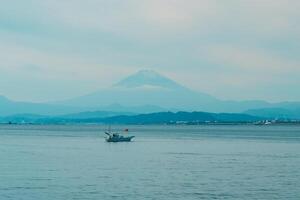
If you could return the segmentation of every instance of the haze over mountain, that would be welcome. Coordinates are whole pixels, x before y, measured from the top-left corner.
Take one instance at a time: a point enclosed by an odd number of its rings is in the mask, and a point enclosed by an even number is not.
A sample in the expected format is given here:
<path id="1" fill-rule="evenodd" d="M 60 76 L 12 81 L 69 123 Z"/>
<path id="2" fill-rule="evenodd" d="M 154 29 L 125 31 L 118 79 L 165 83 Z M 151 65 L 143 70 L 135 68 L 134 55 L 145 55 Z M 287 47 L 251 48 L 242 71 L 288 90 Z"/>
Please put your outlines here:
<path id="1" fill-rule="evenodd" d="M 83 115 L 87 115 L 91 116 L 96 114 L 98 117 L 103 116 L 103 113 L 105 113 L 107 117 L 108 115 L 113 116 L 118 115 L 122 113 L 124 114 L 133 113 L 143 113 L 158 112 L 166 110 L 157 106 L 147 105 L 143 106 L 139 106 L 125 107 L 118 104 L 112 104 L 108 106 L 94 107 L 88 106 L 90 105 L 84 106 L 71 106 L 46 103 L 38 103 L 24 102 L 14 101 L 0 95 L 0 116 L 4 116 L 17 117 L 17 118 L 25 116 L 38 115 L 54 116 L 61 115 L 70 115 L 74 116 Z"/>
<path id="2" fill-rule="evenodd" d="M 28 113 L 32 114 L 47 115 L 56 115 L 70 113 L 78 112 L 82 110 L 82 108 L 65 106 L 61 105 L 55 105 L 38 103 L 20 102 L 12 101 L 5 97 L 0 95 L 0 116 L 4 116 L 11 115 Z"/>

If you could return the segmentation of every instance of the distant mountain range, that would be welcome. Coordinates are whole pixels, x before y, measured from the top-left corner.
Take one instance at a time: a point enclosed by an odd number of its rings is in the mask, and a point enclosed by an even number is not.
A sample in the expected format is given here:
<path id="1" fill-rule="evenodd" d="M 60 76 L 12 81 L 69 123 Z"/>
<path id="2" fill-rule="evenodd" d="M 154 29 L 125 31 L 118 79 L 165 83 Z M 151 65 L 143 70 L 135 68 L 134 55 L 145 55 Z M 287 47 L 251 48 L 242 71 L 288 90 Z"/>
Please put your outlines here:
<path id="1" fill-rule="evenodd" d="M 293 102 L 271 103 L 264 101 L 227 101 L 221 100 L 207 94 L 191 90 L 162 75 L 150 70 L 142 70 L 122 80 L 108 88 L 100 90 L 90 94 L 70 99 L 65 101 L 45 103 L 39 103 L 17 102 L 8 99 L 0 95 L 0 116 L 17 115 L 27 113 L 35 115 L 42 115 L 51 116 L 64 115 L 82 112 L 93 112 L 130 113 L 140 114 L 144 113 L 163 112 L 170 111 L 174 112 L 179 111 L 196 111 L 220 113 L 220 112 L 231 113 L 243 113 L 257 116 L 278 118 L 282 117 L 289 118 L 300 118 L 299 114 L 300 108 L 300 102 Z"/>
<path id="2" fill-rule="evenodd" d="M 286 108 L 272 108 L 254 109 L 248 110 L 243 113 L 247 114 L 262 117 L 272 119 L 300 119 L 300 108 L 296 108 L 298 107 L 292 109 Z"/>
<path id="3" fill-rule="evenodd" d="M 129 116 L 134 115 L 134 113 L 122 112 L 97 111 L 92 111 L 94 112 L 88 111 L 90 112 L 83 112 L 70 114 L 62 115 L 57 115 L 53 116 L 47 115 L 26 114 L 19 114 L 11 115 L 3 117 L 0 117 L 0 123 L 10 123 L 8 122 L 15 123 L 59 123 L 74 122 L 78 122 L 82 120 L 90 120 L 102 118 L 107 118 L 115 116 L 125 116 L 123 115 Z"/>
<path id="4" fill-rule="evenodd" d="M 83 109 L 81 108 L 68 106 L 60 105 L 55 105 L 39 103 L 19 102 L 14 101 L 10 100 L 3 96 L 0 96 L 0 116 L 4 116 L 18 114 L 22 114 L 26 113 L 42 115 L 56 115 L 70 113 L 79 112 Z"/>
<path id="5" fill-rule="evenodd" d="M 52 103 L 36 103 L 22 102 L 14 101 L 10 100 L 3 96 L 0 96 L 0 116 L 21 115 L 25 114 L 40 115 L 54 116 L 61 115 L 65 115 L 72 114 L 80 112 L 101 112 L 118 113 L 122 112 L 127 113 L 147 113 L 165 111 L 167 110 L 158 106 L 151 105 L 133 106 L 123 106 L 119 104 L 111 104 L 107 106 L 95 106 L 93 107 L 88 105 L 84 106 L 73 106 L 63 105 Z"/>
<path id="6" fill-rule="evenodd" d="M 239 123 L 253 122 L 264 119 L 264 118 L 253 116 L 247 114 L 227 113 L 222 113 L 194 112 L 163 112 L 147 114 L 118 113 L 102 112 L 86 112 L 70 115 L 53 116 L 29 115 L 31 114 L 16 115 L 5 117 L 0 118 L 0 123 L 22 123 L 45 124 L 54 124 L 77 123 L 90 123 L 113 124 L 165 124 L 200 123 L 228 123 L 230 122 L 235 123 Z"/>
<path id="7" fill-rule="evenodd" d="M 245 114 L 227 113 L 220 113 L 194 112 L 175 112 L 177 113 L 169 112 L 162 112 L 158 113 L 144 114 L 129 116 L 116 116 L 97 120 L 94 122 L 100 122 L 108 124 L 166 124 L 197 123 L 217 123 L 215 122 L 222 123 L 230 123 L 228 122 L 236 123 L 240 122 L 243 123 L 250 122 L 254 122 L 263 119 L 263 118 L 253 116 Z"/>

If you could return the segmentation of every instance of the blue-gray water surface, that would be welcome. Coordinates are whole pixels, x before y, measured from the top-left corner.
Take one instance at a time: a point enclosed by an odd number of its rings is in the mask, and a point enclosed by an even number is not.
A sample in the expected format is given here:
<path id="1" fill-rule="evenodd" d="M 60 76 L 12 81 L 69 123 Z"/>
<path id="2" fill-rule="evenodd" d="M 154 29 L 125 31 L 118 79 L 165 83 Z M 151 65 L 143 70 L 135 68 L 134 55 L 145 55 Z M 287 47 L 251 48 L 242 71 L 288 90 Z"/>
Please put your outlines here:
<path id="1" fill-rule="evenodd" d="M 149 199 L 186 199 L 283 199 L 300 199 L 300 126 L 256 126 L 252 125 L 200 126 L 124 126 L 114 127 L 117 131 L 127 127 L 136 138 L 130 143 L 105 143 L 103 131 L 106 127 L 94 125 L 68 125 L 60 126 L 24 125 L 0 125 L 0 199 L 25 200 L 35 199 L 39 200 L 98 199 L 108 200 L 113 199 L 136 199 L 140 200 Z"/>

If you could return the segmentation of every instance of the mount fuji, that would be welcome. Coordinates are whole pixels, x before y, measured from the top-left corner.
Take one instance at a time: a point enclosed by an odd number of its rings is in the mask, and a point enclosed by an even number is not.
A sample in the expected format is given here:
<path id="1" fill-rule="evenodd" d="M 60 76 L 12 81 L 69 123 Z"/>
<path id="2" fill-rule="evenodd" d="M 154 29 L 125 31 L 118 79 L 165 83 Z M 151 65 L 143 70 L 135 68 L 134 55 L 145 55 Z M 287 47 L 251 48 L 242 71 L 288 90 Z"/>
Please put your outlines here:
<path id="1" fill-rule="evenodd" d="M 195 92 L 156 72 L 148 70 L 142 70 L 122 80 L 108 88 L 94 92 L 94 93 L 68 100 L 59 103 L 63 105 L 85 107 L 83 106 L 96 107 L 112 107 L 115 105 L 126 107 L 136 107 L 151 106 L 160 107 L 164 110 L 193 110 L 195 109 L 208 110 L 214 106 L 218 101 L 217 99 L 207 94 Z"/>
<path id="2" fill-rule="evenodd" d="M 187 89 L 182 86 L 174 81 L 161 75 L 154 71 L 150 70 L 142 70 L 122 80 L 113 86 L 123 88 L 150 88 L 176 90 L 185 89 Z"/>
<path id="3" fill-rule="evenodd" d="M 62 105 L 85 107 L 94 107 L 103 108 L 108 107 L 112 110 L 116 111 L 115 107 L 122 108 L 126 107 L 128 108 L 139 107 L 141 108 L 145 106 L 156 108 L 155 112 L 160 111 L 158 110 L 164 111 L 168 110 L 173 111 L 183 110 L 184 111 L 194 111 L 217 112 L 242 112 L 249 109 L 254 109 L 274 107 L 274 105 L 264 101 L 226 101 L 220 100 L 208 94 L 192 90 L 152 70 L 141 70 L 134 74 L 129 76 L 106 89 L 100 90 L 90 94 L 67 100 L 68 101 L 58 102 Z M 122 111 L 130 111 L 126 109 Z"/>

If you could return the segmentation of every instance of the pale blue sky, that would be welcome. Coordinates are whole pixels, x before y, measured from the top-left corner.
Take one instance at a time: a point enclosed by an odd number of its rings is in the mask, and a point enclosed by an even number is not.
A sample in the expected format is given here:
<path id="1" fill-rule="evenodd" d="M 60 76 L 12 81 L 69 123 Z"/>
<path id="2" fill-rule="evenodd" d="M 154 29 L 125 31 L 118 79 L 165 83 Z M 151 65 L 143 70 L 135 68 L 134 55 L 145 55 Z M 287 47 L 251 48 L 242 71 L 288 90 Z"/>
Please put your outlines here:
<path id="1" fill-rule="evenodd" d="M 9 0 L 1 0 L 0 15 L 0 94 L 17 100 L 44 101 L 63 99 L 88 93 L 112 85 L 120 79 L 141 69 L 151 69 L 163 74 L 192 89 L 208 93 L 223 99 L 262 99 L 271 101 L 300 100 L 299 88 L 300 84 L 300 0 L 230 0 L 226 1 L 216 0 L 101 0 L 29 0 L 25 1 Z"/>

